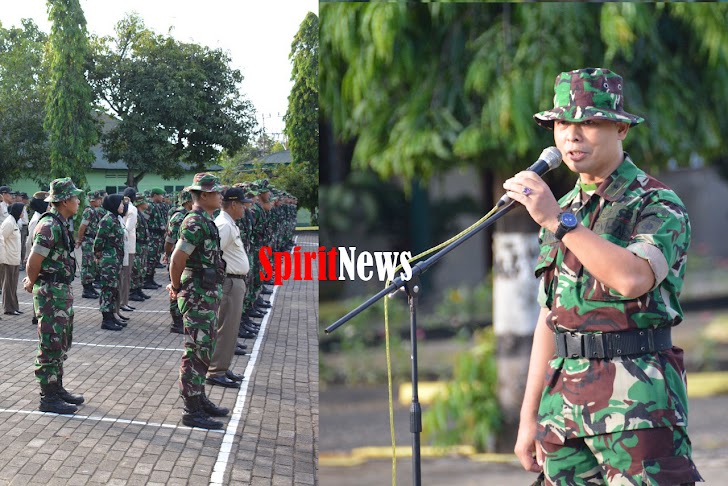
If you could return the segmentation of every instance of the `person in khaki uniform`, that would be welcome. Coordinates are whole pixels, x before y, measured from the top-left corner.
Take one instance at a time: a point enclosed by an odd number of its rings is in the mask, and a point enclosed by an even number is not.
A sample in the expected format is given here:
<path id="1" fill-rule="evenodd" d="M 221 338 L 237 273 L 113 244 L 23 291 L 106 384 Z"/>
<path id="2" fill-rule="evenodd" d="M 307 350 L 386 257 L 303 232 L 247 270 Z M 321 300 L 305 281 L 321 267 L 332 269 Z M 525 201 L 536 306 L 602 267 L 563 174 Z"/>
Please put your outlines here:
<path id="1" fill-rule="evenodd" d="M 217 341 L 207 374 L 207 384 L 238 388 L 244 377 L 234 373 L 229 369 L 236 346 L 239 326 L 246 290 L 245 277 L 249 271 L 249 260 L 236 221 L 244 217 L 245 203 L 251 203 L 251 199 L 246 198 L 244 190 L 238 187 L 231 187 L 224 192 L 222 212 L 214 219 L 219 232 L 222 257 L 226 263 L 226 274 L 223 286 L 222 300 L 219 312 Z"/>

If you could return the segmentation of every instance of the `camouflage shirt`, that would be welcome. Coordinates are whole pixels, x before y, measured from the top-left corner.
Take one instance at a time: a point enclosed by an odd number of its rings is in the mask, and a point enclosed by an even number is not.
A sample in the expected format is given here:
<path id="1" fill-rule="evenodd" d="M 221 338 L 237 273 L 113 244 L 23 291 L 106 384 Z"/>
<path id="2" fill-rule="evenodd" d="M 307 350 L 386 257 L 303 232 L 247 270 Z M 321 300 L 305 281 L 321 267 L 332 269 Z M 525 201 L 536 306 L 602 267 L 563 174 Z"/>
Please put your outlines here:
<path id="1" fill-rule="evenodd" d="M 102 219 L 99 225 L 99 229 L 93 244 L 94 253 L 101 255 L 99 264 L 103 266 L 108 265 L 114 267 L 122 265 L 124 254 L 124 229 L 120 221 L 118 216 L 108 212 Z"/>
<path id="2" fill-rule="evenodd" d="M 148 216 L 143 212 L 139 210 L 136 223 L 136 244 L 135 253 L 140 254 L 144 251 L 144 248 L 147 242 L 149 237 L 148 222 Z"/>
<path id="3" fill-rule="evenodd" d="M 193 210 L 188 213 L 181 224 L 179 232 L 179 238 L 176 244 L 176 248 L 188 254 L 189 256 L 186 267 L 194 269 L 211 268 L 215 268 L 221 260 L 219 238 L 216 227 L 213 220 L 205 211 L 197 210 Z"/>
<path id="4" fill-rule="evenodd" d="M 575 214 L 582 224 L 609 241 L 627 249 L 649 262 L 655 275 L 655 287 L 638 298 L 627 298 L 596 280 L 551 232 L 542 229 L 540 236 L 540 252 L 535 274 L 541 277 L 539 303 L 549 309 L 547 325 L 554 331 L 606 332 L 674 326 L 681 322 L 683 314 L 677 299 L 682 287 L 686 264 L 686 254 L 690 241 L 690 225 L 684 205 L 673 191 L 635 166 L 625 152 L 625 160 L 596 190 L 583 195 L 579 184 L 559 201 L 562 208 Z M 603 359 L 569 358 L 557 357 L 550 361 L 539 411 L 539 438 L 561 443 L 566 438 L 590 436 L 624 430 L 687 424 L 687 397 L 684 379 L 683 351 L 674 347 L 664 352 Z"/>
<path id="5" fill-rule="evenodd" d="M 62 224 L 60 224 L 51 216 L 41 217 L 34 231 L 32 252 L 37 253 L 45 257 L 41 262 L 40 275 L 48 275 L 53 274 L 72 280 L 75 274 L 76 261 L 73 256 L 74 240 L 69 228 L 69 222 L 51 206 L 49 212 L 57 216 Z"/>
<path id="6" fill-rule="evenodd" d="M 162 203 L 158 203 L 150 202 L 148 212 L 149 210 L 150 217 L 148 222 L 150 232 L 165 232 L 167 227 L 166 213 L 162 206 Z"/>
<path id="7" fill-rule="evenodd" d="M 102 215 L 92 206 L 87 206 L 84 210 L 82 214 L 82 219 L 81 224 L 86 226 L 86 230 L 84 234 L 84 238 L 94 238 L 98 230 L 98 226 Z"/>
<path id="8" fill-rule="evenodd" d="M 179 231 L 182 223 L 188 213 L 184 207 L 181 206 L 176 208 L 171 214 L 167 226 L 165 242 L 170 243 L 174 245 L 179 238 Z"/>

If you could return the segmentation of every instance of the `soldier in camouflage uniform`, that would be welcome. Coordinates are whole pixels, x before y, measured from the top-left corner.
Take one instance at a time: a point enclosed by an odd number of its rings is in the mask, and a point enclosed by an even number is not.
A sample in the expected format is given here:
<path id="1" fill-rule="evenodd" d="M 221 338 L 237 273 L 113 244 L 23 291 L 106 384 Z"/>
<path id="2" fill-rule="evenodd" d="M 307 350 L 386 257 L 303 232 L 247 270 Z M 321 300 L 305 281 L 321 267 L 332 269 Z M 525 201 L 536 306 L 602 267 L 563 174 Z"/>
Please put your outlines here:
<path id="1" fill-rule="evenodd" d="M 151 198 L 148 211 L 150 216 L 148 221 L 149 225 L 148 255 L 147 260 L 147 274 L 143 289 L 156 289 L 163 286 L 154 281 L 154 276 L 157 266 L 161 265 L 160 258 L 163 252 L 165 235 L 167 227 L 166 212 L 164 208 L 163 201 L 164 191 L 160 188 L 154 188 L 150 190 Z"/>
<path id="2" fill-rule="evenodd" d="M 81 247 L 82 251 L 82 258 L 81 273 L 83 290 L 82 297 L 95 299 L 100 297 L 93 287 L 93 283 L 96 279 L 98 274 L 98 268 L 93 253 L 93 242 L 98 230 L 99 223 L 102 217 L 98 209 L 102 198 L 99 191 L 88 192 L 89 205 L 84 209 L 76 243 L 76 248 Z"/>
<path id="3" fill-rule="evenodd" d="M 165 238 L 165 247 L 164 245 L 165 255 L 164 260 L 169 262 L 171 254 L 179 238 L 179 230 L 184 219 L 192 208 L 192 197 L 187 187 L 180 192 L 178 199 L 179 205 L 170 213 Z M 170 299 L 170 303 L 169 307 L 172 320 L 172 324 L 170 328 L 170 332 L 180 334 L 184 333 L 182 315 L 177 304 L 176 299 Z"/>
<path id="4" fill-rule="evenodd" d="M 35 375 L 41 389 L 40 411 L 64 414 L 77 412 L 77 405 L 84 402 L 83 396 L 70 394 L 63 386 L 63 365 L 72 342 L 74 309 L 71 283 L 75 275 L 76 266 L 73 237 L 67 221 L 78 211 L 79 203 L 78 196 L 84 192 L 76 188 L 69 177 L 51 181 L 49 195 L 45 200 L 53 205 L 52 209 L 41 217 L 32 235 L 33 245 L 22 284 L 24 289 L 33 294 L 34 311 L 38 319 L 39 346 L 35 364 Z"/>
<path id="5" fill-rule="evenodd" d="M 256 257 L 261 248 L 265 246 L 271 247 L 272 241 L 272 226 L 271 215 L 272 203 L 270 199 L 271 194 L 268 180 L 265 179 L 261 181 L 257 181 L 258 195 L 258 200 L 253 207 L 255 214 L 255 225 L 253 229 Z M 260 276 L 260 269 L 259 262 L 255 262 L 258 264 L 258 271 L 255 271 L 252 279 L 253 291 L 253 310 L 248 314 L 252 317 L 263 317 L 271 305 L 263 299 L 261 292 L 263 285 Z"/>
<path id="6" fill-rule="evenodd" d="M 149 235 L 148 226 L 148 215 L 146 210 L 148 209 L 148 201 L 142 192 L 137 192 L 134 203 L 137 209 L 136 234 L 136 245 L 132 270 L 129 299 L 133 301 L 142 302 L 150 298 L 150 296 L 146 294 L 142 290 L 146 275 L 147 252 Z"/>
<path id="7" fill-rule="evenodd" d="M 124 254 L 124 229 L 119 218 L 124 212 L 124 197 L 120 194 L 114 194 L 105 197 L 102 204 L 107 213 L 102 219 L 93 246 L 94 254 L 99 265 L 100 280 L 102 286 L 100 294 L 100 310 L 103 316 L 101 328 L 106 330 L 117 331 L 126 326 L 126 322 L 116 319 L 115 315 L 119 298 L 119 281 Z"/>
<path id="8" fill-rule="evenodd" d="M 548 186 L 534 172 L 524 171 L 503 183 L 509 197 L 524 205 L 535 222 L 541 226 L 541 248 L 535 274 L 541 279 L 539 301 L 542 307 L 534 337 L 529 376 L 521 412 L 521 422 L 515 451 L 525 469 L 537 472 L 542 470 L 547 484 L 691 484 L 702 480 L 691 458 L 691 446 L 687 434 L 687 398 L 682 349 L 672 346 L 670 329 L 684 318 L 678 299 L 682 287 L 691 228 L 684 205 L 673 191 L 638 168 L 621 148 L 630 128 L 644 120 L 623 110 L 622 78 L 606 69 L 590 68 L 563 73 L 557 77 L 553 109 L 533 115 L 538 124 L 554 131 L 555 142 L 570 170 L 580 175 L 575 188 L 557 202 Z"/>
<path id="9" fill-rule="evenodd" d="M 183 424 L 190 426 L 211 429 L 221 429 L 223 424 L 209 416 L 226 416 L 230 410 L 215 405 L 205 395 L 205 379 L 215 345 L 218 312 L 226 266 L 221 256 L 218 232 L 212 218 L 213 211 L 221 207 L 221 187 L 218 178 L 211 174 L 200 173 L 195 175 L 193 183 L 189 188 L 193 201 L 193 208 L 181 224 L 178 240 L 170 260 L 170 283 L 167 287 L 171 298 L 176 299 L 183 316 L 185 340 L 185 346 L 180 371 L 180 393 L 184 400 Z"/>

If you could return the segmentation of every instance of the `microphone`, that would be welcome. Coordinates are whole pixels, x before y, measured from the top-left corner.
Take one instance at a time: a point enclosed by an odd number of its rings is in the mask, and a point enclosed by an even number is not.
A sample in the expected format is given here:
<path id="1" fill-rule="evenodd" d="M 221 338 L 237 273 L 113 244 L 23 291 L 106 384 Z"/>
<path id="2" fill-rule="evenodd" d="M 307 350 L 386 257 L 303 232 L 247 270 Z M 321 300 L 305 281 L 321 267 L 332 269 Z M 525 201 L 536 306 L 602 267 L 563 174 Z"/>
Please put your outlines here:
<path id="1" fill-rule="evenodd" d="M 562 161 L 562 154 L 556 147 L 552 146 L 544 149 L 539 157 L 540 158 L 525 170 L 532 171 L 541 176 L 550 171 L 558 167 Z M 511 202 L 512 202 L 511 198 L 504 194 L 495 205 L 499 208 Z"/>

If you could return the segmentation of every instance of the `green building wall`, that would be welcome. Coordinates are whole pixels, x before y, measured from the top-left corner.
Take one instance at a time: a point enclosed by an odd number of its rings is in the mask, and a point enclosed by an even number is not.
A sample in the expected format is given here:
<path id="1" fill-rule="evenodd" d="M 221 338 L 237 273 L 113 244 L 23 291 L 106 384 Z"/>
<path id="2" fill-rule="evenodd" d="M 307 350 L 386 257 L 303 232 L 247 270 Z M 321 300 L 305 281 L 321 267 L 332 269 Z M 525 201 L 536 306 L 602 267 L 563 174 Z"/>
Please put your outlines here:
<path id="1" fill-rule="evenodd" d="M 87 181 L 91 190 L 103 189 L 110 193 L 120 192 L 126 185 L 126 179 L 127 175 L 126 171 L 112 170 L 92 170 L 86 174 Z M 177 192 L 186 186 L 192 183 L 194 172 L 182 172 L 178 178 L 165 180 L 160 176 L 156 174 L 146 174 L 138 185 L 138 189 L 142 191 L 150 189 L 154 187 L 161 187 L 167 192 Z M 28 178 L 22 178 L 8 185 L 15 191 L 25 192 L 30 196 L 37 191 L 47 189 L 39 186 L 36 182 Z M 73 175 L 69 174 L 68 176 L 74 179 Z"/>

